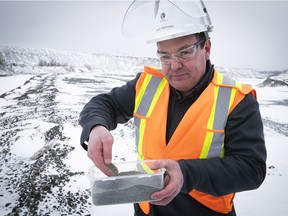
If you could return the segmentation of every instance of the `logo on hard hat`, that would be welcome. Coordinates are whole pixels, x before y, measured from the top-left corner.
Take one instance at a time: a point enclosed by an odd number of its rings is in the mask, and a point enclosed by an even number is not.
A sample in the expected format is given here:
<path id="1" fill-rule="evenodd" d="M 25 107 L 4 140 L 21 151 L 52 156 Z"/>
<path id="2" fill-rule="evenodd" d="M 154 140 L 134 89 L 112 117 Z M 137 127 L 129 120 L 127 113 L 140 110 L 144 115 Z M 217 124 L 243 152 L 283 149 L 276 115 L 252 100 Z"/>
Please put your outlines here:
<path id="1" fill-rule="evenodd" d="M 164 12 L 163 11 L 160 15 L 160 22 L 162 23 L 168 21 L 168 18 L 166 13 Z"/>

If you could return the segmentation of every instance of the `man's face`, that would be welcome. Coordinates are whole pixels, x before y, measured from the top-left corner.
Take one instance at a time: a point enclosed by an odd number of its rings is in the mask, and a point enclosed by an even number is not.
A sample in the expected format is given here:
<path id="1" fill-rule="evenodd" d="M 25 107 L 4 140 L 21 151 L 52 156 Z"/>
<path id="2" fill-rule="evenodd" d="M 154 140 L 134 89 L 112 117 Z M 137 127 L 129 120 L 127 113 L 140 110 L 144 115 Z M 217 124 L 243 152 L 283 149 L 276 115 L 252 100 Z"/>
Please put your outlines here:
<path id="1" fill-rule="evenodd" d="M 162 67 L 164 74 L 170 85 L 179 91 L 184 95 L 190 92 L 197 84 L 205 72 L 206 68 L 206 60 L 208 60 L 210 55 L 211 44 L 210 40 L 207 40 L 202 50 L 199 45 L 196 49 L 196 54 L 192 57 L 182 62 L 180 62 L 174 58 L 171 60 L 171 64 L 163 64 L 162 62 Z M 182 56 L 175 53 L 186 55 L 185 54 L 185 48 L 186 48 L 198 42 L 195 35 L 190 35 L 188 36 L 182 37 L 169 40 L 163 41 L 157 43 L 158 52 L 162 54 L 172 54 L 172 56 Z M 178 52 L 184 50 L 184 51 L 179 53 Z"/>

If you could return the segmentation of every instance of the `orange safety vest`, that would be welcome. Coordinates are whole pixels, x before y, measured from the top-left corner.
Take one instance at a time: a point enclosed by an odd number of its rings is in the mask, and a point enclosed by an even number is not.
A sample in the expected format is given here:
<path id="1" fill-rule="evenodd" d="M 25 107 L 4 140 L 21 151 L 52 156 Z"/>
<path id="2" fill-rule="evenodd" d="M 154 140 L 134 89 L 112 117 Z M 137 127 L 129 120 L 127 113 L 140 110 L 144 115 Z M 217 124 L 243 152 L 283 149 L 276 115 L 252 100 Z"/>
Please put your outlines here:
<path id="1" fill-rule="evenodd" d="M 166 144 L 166 130 L 170 89 L 169 84 L 165 78 L 163 73 L 154 69 L 149 67 L 145 67 L 143 72 L 139 78 L 136 85 L 136 90 L 134 114 L 134 120 L 136 135 L 136 142 L 138 150 L 138 160 L 165 159 L 171 159 L 175 160 L 186 159 L 202 159 L 214 157 L 224 157 L 224 144 L 225 128 L 228 116 L 235 107 L 248 93 L 252 92 L 256 98 L 256 92 L 250 86 L 242 84 L 227 77 L 215 71 L 213 79 L 200 96 L 191 106 L 187 111 L 172 136 L 168 144 Z M 235 193 L 217 197 L 194 189 L 188 194 L 207 207 L 215 211 L 226 214 L 232 210 L 233 200 Z M 149 214 L 150 210 L 150 205 L 148 202 L 138 203 L 145 214 Z"/>

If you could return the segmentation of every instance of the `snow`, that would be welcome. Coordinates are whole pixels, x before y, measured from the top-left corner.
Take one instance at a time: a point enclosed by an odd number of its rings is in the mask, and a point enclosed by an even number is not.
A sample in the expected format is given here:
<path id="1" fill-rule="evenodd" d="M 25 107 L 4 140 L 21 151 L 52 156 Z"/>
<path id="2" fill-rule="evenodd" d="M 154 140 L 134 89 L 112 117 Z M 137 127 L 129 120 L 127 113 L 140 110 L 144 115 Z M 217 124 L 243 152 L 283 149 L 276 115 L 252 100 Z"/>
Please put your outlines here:
<path id="1" fill-rule="evenodd" d="M 286 155 L 288 147 L 287 146 L 288 140 L 287 136 L 276 134 L 274 130 L 265 127 L 265 138 L 268 155 L 267 160 L 267 175 L 265 180 L 263 184 L 257 190 L 242 192 L 236 195 L 235 202 L 236 208 L 239 215 L 250 216 L 259 215 L 279 215 L 283 216 L 287 214 L 286 212 L 286 208 L 288 201 L 288 195 L 286 192 L 288 188 L 287 184 L 288 176 L 288 166 L 286 161 L 287 157 Z"/>
<path id="2" fill-rule="evenodd" d="M 1 77 L 0 88 L 0 95 L 13 89 L 18 87 L 22 85 L 33 76 L 31 75 L 23 75 L 19 74 L 21 75 L 16 75 L 12 77 L 10 76 L 5 77 Z"/>
<path id="3" fill-rule="evenodd" d="M 82 66 L 74 66 L 74 71 L 70 72 L 62 68 L 47 68 L 46 72 L 41 74 L 10 74 L 0 77 L 0 121 L 3 116 L 12 118 L 8 126 L 0 130 L 2 135 L 11 128 L 17 132 L 17 139 L 10 148 L 12 155 L 10 161 L 6 161 L 6 165 L 1 167 L 0 176 L 9 173 L 8 164 L 20 160 L 28 164 L 34 163 L 29 158 L 42 147 L 50 144 L 55 141 L 55 145 L 64 143 L 75 148 L 62 161 L 69 167 L 71 172 L 87 172 L 93 164 L 79 144 L 81 129 L 77 123 L 78 114 L 91 97 L 101 92 L 107 92 L 113 87 L 122 85 L 127 81 L 133 78 L 137 71 L 126 73 L 122 70 L 123 65 L 119 66 L 118 61 L 109 57 L 100 56 L 101 63 L 96 66 L 103 69 L 84 70 Z M 256 88 L 264 125 L 266 145 L 268 154 L 267 163 L 267 175 L 265 181 L 257 190 L 241 192 L 236 195 L 235 202 L 236 210 L 239 216 L 268 216 L 273 215 L 282 216 L 286 215 L 286 206 L 288 202 L 288 165 L 286 161 L 288 149 L 288 114 L 288 100 L 288 86 L 268 87 L 262 87 L 256 86 L 265 80 L 266 75 L 261 74 L 254 70 L 249 70 L 249 76 L 241 81 L 251 84 Z M 114 136 L 113 161 L 135 161 L 136 157 L 133 128 L 127 124 L 118 126 L 116 130 L 112 132 Z M 51 114 L 45 116 L 41 114 L 48 112 L 45 108 L 47 100 L 34 94 L 29 94 L 32 105 L 19 107 L 17 105 L 17 98 L 37 86 L 41 86 L 42 78 L 47 84 L 52 83 L 45 91 L 48 97 L 52 95 L 46 91 L 53 92 L 53 88 L 57 86 L 57 91 L 53 106 L 49 105 L 52 109 Z M 116 216 L 133 215 L 133 208 L 131 204 L 104 206 L 93 206 L 88 203 L 87 211 L 94 215 L 112 215 Z M 70 183 L 65 186 L 63 190 L 75 192 L 91 188 L 87 174 L 71 176 Z M 4 203 L 11 203 L 12 207 L 18 198 L 17 193 L 9 193 L 3 184 L 0 188 L 0 215 L 5 215 L 12 211 Z M 49 141 L 43 135 L 58 124 L 54 122 L 61 122 L 62 136 L 68 138 L 64 140 L 61 138 Z M 34 114 L 33 118 L 26 117 L 21 121 L 21 125 L 12 126 L 15 122 L 12 117 L 17 112 Z M 51 207 L 58 203 L 47 195 L 46 201 L 51 208 L 50 215 L 59 215 L 62 213 Z M 91 64 L 92 69 L 97 67 L 91 63 L 91 55 L 83 62 Z M 34 101 L 43 101 L 43 107 L 33 106 Z M 49 119 L 58 115 L 62 118 L 57 121 L 50 121 Z M 282 80 L 287 80 L 287 72 L 281 75 Z M 17 107 L 14 111 L 8 110 L 11 105 Z M 239 73 L 241 68 L 235 69 L 231 72 Z M 46 208 L 44 202 L 40 204 L 40 208 Z M 47 172 L 56 172 L 52 167 Z M 23 84 L 30 79 L 30 85 Z M 50 58 L 46 51 L 45 58 Z M 14 59 L 9 54 L 10 62 Z M 53 188 L 56 194 L 58 188 Z M 111 67 L 106 66 L 108 61 Z M 35 72 L 40 70 L 35 67 Z M 229 69 L 224 70 L 229 74 Z M 33 58 L 34 63 L 38 61 Z M 70 55 L 64 52 L 65 55 Z"/>

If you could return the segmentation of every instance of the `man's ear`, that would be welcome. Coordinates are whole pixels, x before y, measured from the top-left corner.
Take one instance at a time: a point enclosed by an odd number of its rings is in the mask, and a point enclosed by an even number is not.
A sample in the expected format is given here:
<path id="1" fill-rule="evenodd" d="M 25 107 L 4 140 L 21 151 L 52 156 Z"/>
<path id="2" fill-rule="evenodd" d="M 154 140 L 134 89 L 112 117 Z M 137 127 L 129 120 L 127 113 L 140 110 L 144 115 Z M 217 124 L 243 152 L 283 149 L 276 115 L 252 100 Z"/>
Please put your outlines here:
<path id="1" fill-rule="evenodd" d="M 209 39 L 207 39 L 204 45 L 205 53 L 205 57 L 207 61 L 210 57 L 211 47 L 211 40 Z"/>

